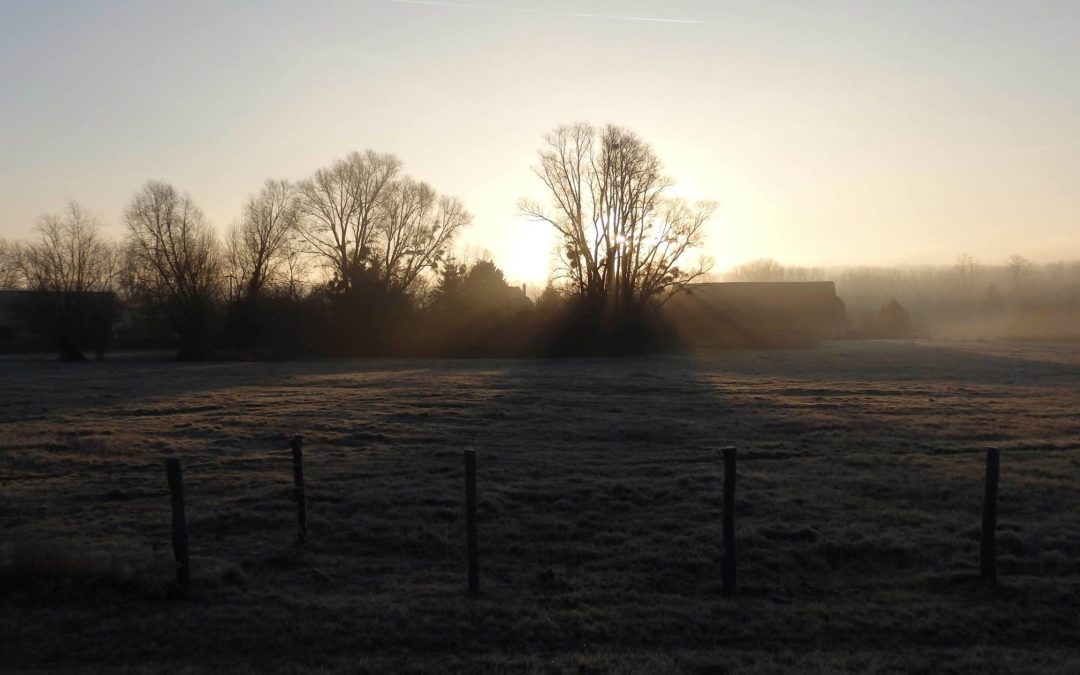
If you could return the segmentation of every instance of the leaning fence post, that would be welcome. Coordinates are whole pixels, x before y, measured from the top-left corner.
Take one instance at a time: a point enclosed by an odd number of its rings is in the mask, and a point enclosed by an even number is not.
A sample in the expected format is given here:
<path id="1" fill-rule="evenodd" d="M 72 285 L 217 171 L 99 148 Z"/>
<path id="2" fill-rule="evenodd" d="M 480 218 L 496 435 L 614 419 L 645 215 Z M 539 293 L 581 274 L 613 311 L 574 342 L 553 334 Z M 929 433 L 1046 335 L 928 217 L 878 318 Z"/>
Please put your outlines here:
<path id="1" fill-rule="evenodd" d="M 986 455 L 985 484 L 981 546 L 980 575 L 983 582 L 989 586 L 996 586 L 996 520 L 997 512 L 996 505 L 999 477 L 999 449 L 991 447 L 987 448 Z"/>
<path id="2" fill-rule="evenodd" d="M 180 456 L 174 454 L 168 457 L 166 462 L 167 478 L 171 496 L 172 532 L 172 540 L 176 571 L 176 581 L 183 588 L 187 590 L 190 586 L 190 568 L 183 482 Z"/>
<path id="3" fill-rule="evenodd" d="M 479 589 L 479 580 L 476 517 L 476 450 L 466 449 L 464 455 L 466 474 L 466 529 L 468 576 L 468 587 L 470 593 L 477 593 Z"/>
<path id="4" fill-rule="evenodd" d="M 731 596 L 735 593 L 736 585 L 736 552 L 734 514 L 737 448 L 733 447 L 724 447 L 722 451 L 724 467 L 723 498 L 723 552 L 721 562 L 721 569 L 722 591 L 725 596 Z"/>
<path id="5" fill-rule="evenodd" d="M 304 483 L 303 466 L 303 453 L 302 449 L 303 439 L 301 435 L 294 435 L 291 441 L 292 458 L 293 462 L 294 492 L 297 506 L 298 538 L 300 543 L 306 542 L 308 533 L 307 528 L 306 496 Z"/>

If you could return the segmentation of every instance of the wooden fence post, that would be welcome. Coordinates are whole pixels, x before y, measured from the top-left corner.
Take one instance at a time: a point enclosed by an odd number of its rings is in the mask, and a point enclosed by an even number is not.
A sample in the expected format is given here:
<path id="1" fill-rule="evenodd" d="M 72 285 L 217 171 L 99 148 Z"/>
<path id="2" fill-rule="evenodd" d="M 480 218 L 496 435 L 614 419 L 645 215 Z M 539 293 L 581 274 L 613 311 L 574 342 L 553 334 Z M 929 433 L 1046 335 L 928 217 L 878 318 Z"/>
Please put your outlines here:
<path id="1" fill-rule="evenodd" d="M 996 505 L 999 477 L 999 449 L 991 447 L 986 449 L 985 485 L 981 544 L 980 575 L 983 582 L 990 587 L 996 585 L 996 530 L 997 510 Z"/>
<path id="2" fill-rule="evenodd" d="M 184 491 L 180 456 L 174 454 L 168 457 L 166 462 L 167 478 L 171 496 L 172 534 L 177 583 L 186 590 L 190 587 L 190 567 L 188 543 L 188 533 L 186 523 Z"/>
<path id="3" fill-rule="evenodd" d="M 291 441 L 292 458 L 293 462 L 294 492 L 297 507 L 298 537 L 300 544 L 306 542 L 308 533 L 307 524 L 306 496 L 304 483 L 303 466 L 303 453 L 302 449 L 303 439 L 301 435 L 294 435 Z"/>
<path id="4" fill-rule="evenodd" d="M 737 448 L 733 447 L 724 447 L 722 451 L 724 467 L 723 498 L 723 551 L 721 563 L 722 592 L 726 597 L 734 595 L 736 587 L 736 554 L 734 508 L 735 499 L 736 465 Z"/>
<path id="5" fill-rule="evenodd" d="M 466 449 L 464 453 L 466 476 L 466 524 L 468 583 L 469 592 L 474 594 L 479 591 L 479 580 L 476 519 L 476 450 Z"/>

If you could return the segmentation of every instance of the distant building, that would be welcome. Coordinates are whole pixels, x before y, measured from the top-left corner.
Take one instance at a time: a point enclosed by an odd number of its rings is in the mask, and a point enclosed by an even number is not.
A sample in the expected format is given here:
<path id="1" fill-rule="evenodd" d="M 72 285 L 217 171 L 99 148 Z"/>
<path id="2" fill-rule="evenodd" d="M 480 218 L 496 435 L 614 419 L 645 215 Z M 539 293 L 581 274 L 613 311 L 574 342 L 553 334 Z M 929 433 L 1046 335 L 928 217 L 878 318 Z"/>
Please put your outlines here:
<path id="1" fill-rule="evenodd" d="M 847 324 L 844 304 L 837 295 L 833 281 L 817 282 L 735 282 L 690 284 L 670 298 L 663 308 L 684 345 L 692 349 L 769 346 L 801 346 L 813 344 L 823 339 L 840 337 Z"/>

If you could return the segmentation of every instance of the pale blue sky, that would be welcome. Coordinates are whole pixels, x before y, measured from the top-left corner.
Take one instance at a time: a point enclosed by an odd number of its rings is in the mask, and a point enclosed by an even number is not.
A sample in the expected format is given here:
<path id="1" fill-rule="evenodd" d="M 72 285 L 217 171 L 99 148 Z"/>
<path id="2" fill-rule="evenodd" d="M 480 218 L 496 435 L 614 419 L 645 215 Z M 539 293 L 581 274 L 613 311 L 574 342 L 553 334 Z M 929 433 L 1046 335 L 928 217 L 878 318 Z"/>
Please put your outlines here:
<path id="1" fill-rule="evenodd" d="M 514 218 L 519 196 L 543 196 L 529 171 L 542 134 L 561 121 L 617 122 L 635 130 L 655 146 L 685 196 L 719 201 L 708 248 L 722 266 L 766 254 L 796 264 L 948 262 L 963 250 L 992 263 L 1014 252 L 1042 261 L 1080 254 L 1080 2 L 768 2 L 475 0 L 465 3 L 369 1 L 305 2 L 64 2 L 3 0 L 0 9 L 0 237 L 25 238 L 38 214 L 57 210 L 71 196 L 99 214 L 119 237 L 121 209 L 147 178 L 164 179 L 189 192 L 221 229 L 234 220 L 244 199 L 266 178 L 300 178 L 351 150 L 369 148 L 399 154 L 409 173 L 463 199 L 477 219 L 465 241 L 485 245 L 513 278 L 536 281 L 546 267 L 547 232 Z"/>

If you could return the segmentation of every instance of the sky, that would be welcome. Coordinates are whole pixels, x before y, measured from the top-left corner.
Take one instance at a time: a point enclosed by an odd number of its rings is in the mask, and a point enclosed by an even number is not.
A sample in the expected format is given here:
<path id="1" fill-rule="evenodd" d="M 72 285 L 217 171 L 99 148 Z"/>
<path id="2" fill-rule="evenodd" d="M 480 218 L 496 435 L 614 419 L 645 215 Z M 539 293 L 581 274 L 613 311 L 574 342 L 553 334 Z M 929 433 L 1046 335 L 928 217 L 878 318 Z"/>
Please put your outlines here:
<path id="1" fill-rule="evenodd" d="M 1080 1 L 714 2 L 683 0 L 473 0 L 467 3 L 405 0 L 199 2 L 2 0 L 0 15 L 0 238 L 27 238 L 39 214 L 57 212 L 72 198 L 100 216 L 111 236 L 122 236 L 122 210 L 146 179 L 164 180 L 189 193 L 221 230 L 237 219 L 243 202 L 267 178 L 301 179 L 355 149 L 398 154 L 408 173 L 462 199 L 476 219 L 459 244 L 472 255 L 488 252 L 513 281 L 540 285 L 548 270 L 553 237 L 546 227 L 517 217 L 518 199 L 545 196 L 532 170 L 544 133 L 561 123 L 581 121 L 628 126 L 653 146 L 682 197 L 717 201 L 705 248 L 720 269 L 761 256 L 806 266 L 950 263 L 963 251 L 991 264 L 1017 253 L 1039 262 L 1080 256 Z"/>

